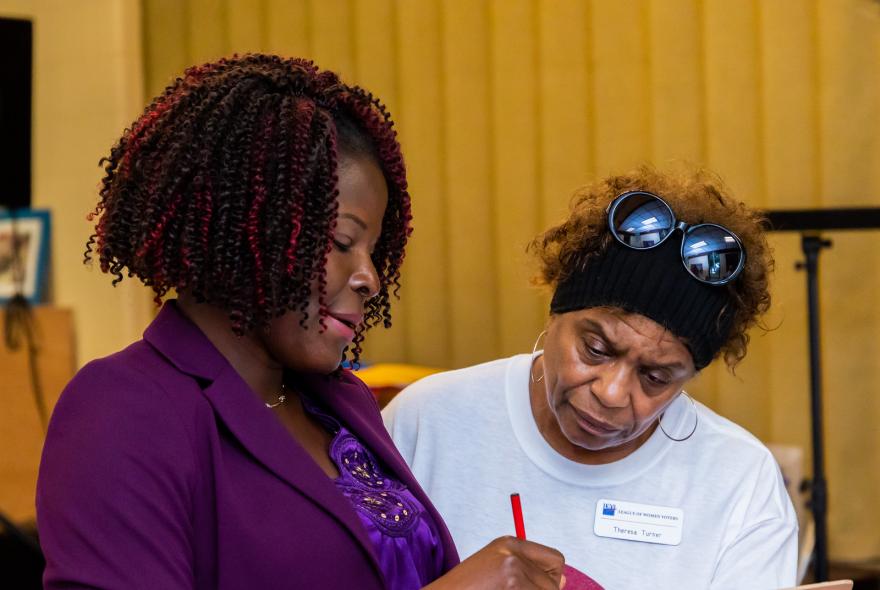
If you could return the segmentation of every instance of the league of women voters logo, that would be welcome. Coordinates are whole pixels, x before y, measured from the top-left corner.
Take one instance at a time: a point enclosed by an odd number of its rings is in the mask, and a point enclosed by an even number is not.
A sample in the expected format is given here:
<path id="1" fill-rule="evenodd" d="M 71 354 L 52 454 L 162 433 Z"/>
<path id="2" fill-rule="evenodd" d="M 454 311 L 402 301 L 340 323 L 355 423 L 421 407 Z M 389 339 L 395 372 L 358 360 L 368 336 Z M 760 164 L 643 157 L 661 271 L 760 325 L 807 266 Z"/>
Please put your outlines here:
<path id="1" fill-rule="evenodd" d="M 614 516 L 616 511 L 616 505 L 611 503 L 603 503 L 602 515 L 607 516 Z"/>

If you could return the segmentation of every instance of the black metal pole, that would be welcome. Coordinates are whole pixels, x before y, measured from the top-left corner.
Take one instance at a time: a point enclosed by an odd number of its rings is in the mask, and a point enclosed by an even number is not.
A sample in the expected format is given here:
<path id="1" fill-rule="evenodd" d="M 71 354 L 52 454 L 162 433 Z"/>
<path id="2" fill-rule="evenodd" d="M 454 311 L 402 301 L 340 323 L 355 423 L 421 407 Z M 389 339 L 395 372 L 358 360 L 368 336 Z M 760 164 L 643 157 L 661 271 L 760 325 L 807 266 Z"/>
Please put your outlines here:
<path id="1" fill-rule="evenodd" d="M 831 247 L 831 241 L 823 239 L 817 235 L 802 235 L 802 248 L 806 261 L 797 266 L 806 270 L 807 277 L 810 371 L 810 392 L 811 400 L 813 469 L 810 505 L 815 524 L 814 572 L 816 582 L 828 581 L 827 486 L 824 470 L 821 356 L 820 351 L 820 328 L 818 278 L 818 259 L 821 249 Z"/>
<path id="2" fill-rule="evenodd" d="M 810 341 L 810 390 L 812 425 L 813 471 L 810 506 L 815 522 L 815 544 L 813 570 L 817 581 L 826 581 L 828 577 L 827 490 L 824 467 L 823 424 L 822 403 L 818 288 L 818 259 L 821 249 L 831 247 L 831 242 L 818 235 L 808 235 L 804 232 L 816 232 L 826 230 L 880 230 L 880 207 L 866 208 L 831 208 L 796 210 L 775 210 L 766 212 L 772 231 L 800 231 L 805 261 L 796 266 L 807 271 L 809 337 Z"/>

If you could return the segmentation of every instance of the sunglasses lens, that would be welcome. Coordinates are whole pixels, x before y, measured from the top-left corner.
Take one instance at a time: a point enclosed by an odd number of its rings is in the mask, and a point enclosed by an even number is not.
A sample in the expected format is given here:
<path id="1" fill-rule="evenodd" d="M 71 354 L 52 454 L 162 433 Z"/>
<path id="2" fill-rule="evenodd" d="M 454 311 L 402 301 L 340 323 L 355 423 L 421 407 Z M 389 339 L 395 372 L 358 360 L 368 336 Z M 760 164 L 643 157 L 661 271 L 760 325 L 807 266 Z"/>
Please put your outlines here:
<path id="1" fill-rule="evenodd" d="M 743 262 L 743 251 L 740 242 L 733 234 L 721 227 L 713 225 L 698 225 L 688 231 L 683 243 L 682 254 L 686 267 L 694 277 L 708 283 L 722 283 L 731 279 L 739 270 Z"/>
<path id="2" fill-rule="evenodd" d="M 674 224 L 672 213 L 666 203 L 654 196 L 649 194 L 636 192 L 628 194 L 618 200 L 610 221 L 612 228 L 618 239 L 630 247 L 636 249 L 646 249 L 657 245 L 672 231 Z"/>

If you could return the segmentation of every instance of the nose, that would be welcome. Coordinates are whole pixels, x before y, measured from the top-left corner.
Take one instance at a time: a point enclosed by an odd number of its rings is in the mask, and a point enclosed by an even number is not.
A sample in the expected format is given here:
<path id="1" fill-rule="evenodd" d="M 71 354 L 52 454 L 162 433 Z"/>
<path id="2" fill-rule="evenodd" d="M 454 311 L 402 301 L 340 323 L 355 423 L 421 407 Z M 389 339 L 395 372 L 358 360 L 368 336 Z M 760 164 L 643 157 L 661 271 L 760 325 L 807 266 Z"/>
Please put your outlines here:
<path id="1" fill-rule="evenodd" d="M 624 362 L 613 362 L 602 365 L 598 374 L 591 385 L 590 390 L 603 407 L 614 409 L 628 407 L 630 402 L 632 382 L 631 377 L 631 372 Z"/>
<path id="2" fill-rule="evenodd" d="M 365 300 L 369 299 L 375 296 L 379 293 L 380 285 L 380 280 L 371 256 L 365 253 L 360 259 L 355 269 L 350 278 L 350 286 L 356 292 Z"/>

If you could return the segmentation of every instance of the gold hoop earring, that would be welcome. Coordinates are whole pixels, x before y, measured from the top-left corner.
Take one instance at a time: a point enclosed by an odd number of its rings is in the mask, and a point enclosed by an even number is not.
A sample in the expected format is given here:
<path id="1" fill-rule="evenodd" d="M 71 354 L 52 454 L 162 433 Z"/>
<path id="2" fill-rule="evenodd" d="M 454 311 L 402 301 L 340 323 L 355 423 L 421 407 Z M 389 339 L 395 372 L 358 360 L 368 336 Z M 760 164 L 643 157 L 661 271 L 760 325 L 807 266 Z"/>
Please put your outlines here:
<path id="1" fill-rule="evenodd" d="M 534 363 L 534 361 L 537 349 L 542 337 L 546 335 L 547 331 L 543 330 L 538 336 L 534 344 L 532 352 L 532 358 Z M 539 378 L 535 379 L 534 374 L 532 370 L 530 370 L 530 379 L 532 383 L 539 383 L 545 378 L 543 372 Z"/>
<path id="2" fill-rule="evenodd" d="M 694 399 L 689 396 L 686 392 L 682 391 L 682 394 L 690 400 L 694 413 L 695 419 L 693 428 L 688 435 L 682 438 L 676 438 L 669 435 L 662 426 L 662 418 L 658 421 L 658 425 L 664 435 L 670 440 L 676 442 L 682 442 L 687 440 L 693 436 L 697 428 L 699 416 Z"/>

